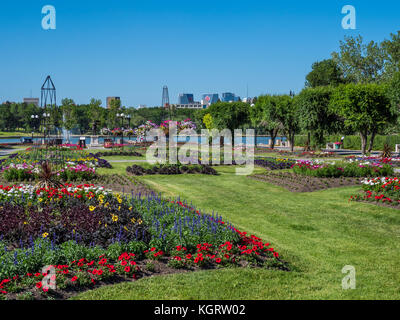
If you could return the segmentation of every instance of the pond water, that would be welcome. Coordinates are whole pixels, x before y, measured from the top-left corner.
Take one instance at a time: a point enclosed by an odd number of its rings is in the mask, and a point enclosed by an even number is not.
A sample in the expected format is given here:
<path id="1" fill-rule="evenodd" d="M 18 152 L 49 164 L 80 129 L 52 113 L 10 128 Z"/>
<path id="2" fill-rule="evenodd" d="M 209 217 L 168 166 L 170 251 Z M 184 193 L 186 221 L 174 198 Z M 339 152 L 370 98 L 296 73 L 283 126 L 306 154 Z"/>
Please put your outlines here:
<path id="1" fill-rule="evenodd" d="M 20 143 L 23 137 L 19 138 L 0 138 L 0 144 L 15 143 Z M 255 136 L 256 144 L 263 144 L 267 145 L 271 138 L 267 136 Z M 186 142 L 190 141 L 194 142 L 196 141 L 196 137 L 192 137 L 186 136 L 188 137 L 175 137 L 177 140 L 177 142 Z M 79 144 L 79 136 L 72 136 L 69 143 L 74 144 Z M 235 144 L 243 143 L 244 145 L 246 142 L 246 137 L 242 137 L 242 139 L 238 138 L 235 138 Z M 104 138 L 109 138 L 113 139 L 113 141 L 117 142 L 117 139 L 121 138 L 107 137 L 103 137 L 99 136 L 99 143 L 104 143 Z M 136 137 L 130 137 L 128 140 L 128 137 L 124 137 L 124 144 L 128 141 L 136 141 Z M 85 135 L 86 145 L 90 144 L 91 138 Z M 283 141 L 287 141 L 286 137 L 277 137 L 276 140 Z M 34 142 L 38 142 L 43 138 L 39 137 L 34 137 Z M 201 137 L 197 137 L 198 141 L 198 143 L 202 143 L 200 142 L 205 140 L 201 138 Z M 31 136 L 26 136 L 26 138 L 31 138 Z M 63 143 L 67 143 L 64 140 Z"/>

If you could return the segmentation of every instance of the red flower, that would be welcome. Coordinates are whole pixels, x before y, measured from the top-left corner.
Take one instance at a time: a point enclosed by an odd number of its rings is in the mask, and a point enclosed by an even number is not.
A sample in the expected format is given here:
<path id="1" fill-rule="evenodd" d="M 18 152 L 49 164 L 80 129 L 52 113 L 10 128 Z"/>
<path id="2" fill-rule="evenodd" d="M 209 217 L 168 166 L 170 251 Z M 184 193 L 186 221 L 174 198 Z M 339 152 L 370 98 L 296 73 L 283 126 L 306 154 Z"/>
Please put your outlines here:
<path id="1" fill-rule="evenodd" d="M 129 271 L 130 273 L 130 266 L 126 266 L 124 269 L 124 271 L 128 273 Z"/>
<path id="2" fill-rule="evenodd" d="M 42 282 L 37 282 L 36 284 L 36 288 L 40 289 L 42 286 Z"/>
<path id="3" fill-rule="evenodd" d="M 75 276 L 71 278 L 71 281 L 74 282 L 78 279 L 77 276 Z"/>
<path id="4" fill-rule="evenodd" d="M 218 257 L 215 261 L 217 262 L 215 263 L 220 263 L 221 261 L 220 257 L 219 259 Z"/>

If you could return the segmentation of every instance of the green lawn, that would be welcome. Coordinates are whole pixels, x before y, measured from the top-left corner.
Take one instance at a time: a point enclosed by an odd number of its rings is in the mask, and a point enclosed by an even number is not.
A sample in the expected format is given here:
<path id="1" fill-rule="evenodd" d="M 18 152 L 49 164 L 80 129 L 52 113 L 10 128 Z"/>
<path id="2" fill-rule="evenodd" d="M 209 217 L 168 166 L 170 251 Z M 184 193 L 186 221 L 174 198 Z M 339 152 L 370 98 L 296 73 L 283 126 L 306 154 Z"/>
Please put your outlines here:
<path id="1" fill-rule="evenodd" d="M 209 212 L 214 210 L 241 229 L 258 236 L 271 243 L 284 259 L 292 264 L 293 271 L 289 272 L 247 269 L 233 269 L 206 271 L 143 279 L 133 282 L 104 287 L 81 294 L 75 299 L 400 299 L 400 211 L 366 204 L 348 202 L 349 195 L 357 191 L 358 187 L 347 187 L 310 193 L 291 193 L 281 188 L 241 176 L 234 175 L 234 167 L 219 167 L 220 176 L 192 175 L 164 176 L 158 175 L 138 178 L 166 196 L 175 197 L 179 195 L 184 199 Z M 344 276 L 341 272 L 344 265 L 353 265 L 356 269 L 357 288 L 353 290 L 342 290 L 341 281 Z"/>

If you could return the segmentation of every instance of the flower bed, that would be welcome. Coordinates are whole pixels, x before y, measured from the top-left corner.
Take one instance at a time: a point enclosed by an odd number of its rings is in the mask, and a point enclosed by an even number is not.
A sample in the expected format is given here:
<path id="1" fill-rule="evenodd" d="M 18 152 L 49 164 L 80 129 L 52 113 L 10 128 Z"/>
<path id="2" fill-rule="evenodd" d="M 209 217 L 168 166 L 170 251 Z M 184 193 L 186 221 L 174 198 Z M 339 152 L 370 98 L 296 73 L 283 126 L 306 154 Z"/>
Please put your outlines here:
<path id="1" fill-rule="evenodd" d="M 383 157 L 373 156 L 350 156 L 346 157 L 346 160 L 350 162 L 358 162 L 371 163 L 385 165 L 383 164 L 388 164 L 396 167 L 400 166 L 400 158 L 398 157 L 387 158 Z"/>
<path id="2" fill-rule="evenodd" d="M 260 166 L 266 168 L 270 170 L 277 170 L 290 169 L 296 162 L 295 160 L 278 158 L 265 158 L 261 159 L 256 159 L 254 162 L 255 165 Z"/>
<path id="3" fill-rule="evenodd" d="M 382 164 L 378 163 L 364 162 L 324 162 L 316 160 L 312 161 L 306 160 L 298 160 L 292 167 L 294 173 L 308 176 L 323 177 L 366 177 L 389 176 L 393 175 L 394 173 L 393 167 L 387 163 Z"/>
<path id="4" fill-rule="evenodd" d="M 249 178 L 264 182 L 270 183 L 277 186 L 280 186 L 292 192 L 310 192 L 332 188 L 359 185 L 360 183 L 360 178 L 346 177 L 331 178 L 310 176 L 303 175 L 290 172 L 275 171 L 271 171 L 265 174 L 258 174 L 249 176 Z"/>
<path id="5" fill-rule="evenodd" d="M 182 201 L 165 200 L 153 194 L 143 198 L 138 195 L 133 195 L 129 198 L 92 185 L 66 185 L 62 189 L 36 190 L 30 186 L 0 186 L 0 292 L 6 295 L 12 295 L 30 292 L 37 297 L 55 292 L 42 281 L 48 272 L 42 270 L 43 266 L 54 266 L 58 290 L 73 290 L 77 286 L 92 286 L 102 281 L 118 278 L 127 279 L 137 278 L 146 275 L 138 265 L 143 265 L 143 261 L 156 261 L 169 268 L 195 270 L 202 268 L 213 268 L 232 265 L 242 266 L 246 265 L 270 267 L 288 270 L 287 264 L 279 259 L 279 255 L 269 244 L 254 236 L 249 236 L 218 215 L 208 215 Z"/>
<path id="6" fill-rule="evenodd" d="M 165 175 L 188 174 L 194 174 L 196 173 L 212 175 L 218 175 L 217 171 L 208 165 L 193 165 L 171 164 L 159 164 L 147 169 L 138 165 L 133 165 L 126 168 L 126 171 L 130 174 L 138 176 L 139 175 L 150 175 L 159 174 Z"/>
<path id="7" fill-rule="evenodd" d="M 394 206 L 400 206 L 400 179 L 397 177 L 386 177 L 378 178 L 380 177 L 372 179 L 364 179 L 362 182 L 363 189 L 363 193 L 351 196 L 350 201 L 365 201 L 372 202 L 380 204 L 388 204 Z"/>

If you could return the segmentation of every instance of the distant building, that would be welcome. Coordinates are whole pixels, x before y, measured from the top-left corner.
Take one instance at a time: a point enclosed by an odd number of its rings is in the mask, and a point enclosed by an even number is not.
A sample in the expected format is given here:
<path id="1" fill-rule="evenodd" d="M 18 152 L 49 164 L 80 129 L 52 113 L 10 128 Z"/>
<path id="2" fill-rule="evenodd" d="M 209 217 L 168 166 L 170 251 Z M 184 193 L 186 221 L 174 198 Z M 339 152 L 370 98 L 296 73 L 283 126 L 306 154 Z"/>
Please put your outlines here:
<path id="1" fill-rule="evenodd" d="M 255 102 L 255 98 L 247 97 L 245 98 L 244 99 L 243 97 L 242 102 L 252 104 Z"/>
<path id="2" fill-rule="evenodd" d="M 29 104 L 33 104 L 38 107 L 39 105 L 39 98 L 24 98 L 23 101 L 24 103 Z"/>
<path id="3" fill-rule="evenodd" d="M 149 108 L 148 107 L 148 106 L 143 104 L 139 104 L 141 105 L 138 105 L 137 109 Z"/>
<path id="4" fill-rule="evenodd" d="M 177 104 L 171 106 L 174 107 L 178 109 L 184 109 L 182 108 L 193 109 L 201 109 L 205 108 L 201 102 L 192 102 L 194 103 Z"/>
<path id="5" fill-rule="evenodd" d="M 182 93 L 178 95 L 178 105 L 188 104 L 192 104 L 194 102 L 194 98 L 193 94 Z"/>
<path id="6" fill-rule="evenodd" d="M 206 108 L 212 104 L 217 103 L 219 99 L 219 95 L 217 94 L 203 94 L 202 97 L 201 104 Z"/>
<path id="7" fill-rule="evenodd" d="M 224 93 L 222 93 L 222 101 L 225 102 L 230 102 L 239 101 L 240 99 L 240 97 L 239 96 L 235 96 L 235 94 L 228 92 Z"/>
<path id="8" fill-rule="evenodd" d="M 107 109 L 109 109 L 111 106 L 111 101 L 114 100 L 119 100 L 120 102 L 120 97 L 107 97 L 106 100 L 107 105 Z"/>

